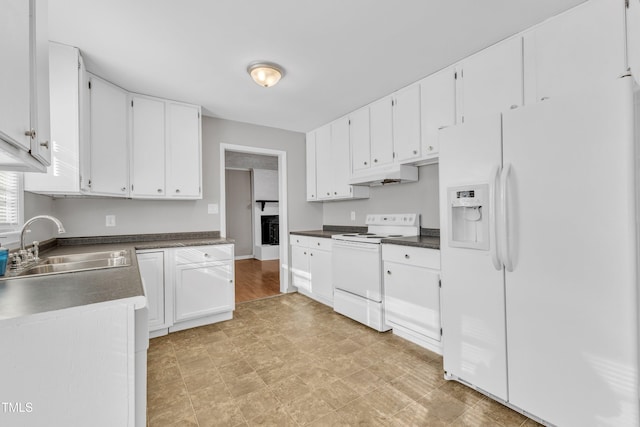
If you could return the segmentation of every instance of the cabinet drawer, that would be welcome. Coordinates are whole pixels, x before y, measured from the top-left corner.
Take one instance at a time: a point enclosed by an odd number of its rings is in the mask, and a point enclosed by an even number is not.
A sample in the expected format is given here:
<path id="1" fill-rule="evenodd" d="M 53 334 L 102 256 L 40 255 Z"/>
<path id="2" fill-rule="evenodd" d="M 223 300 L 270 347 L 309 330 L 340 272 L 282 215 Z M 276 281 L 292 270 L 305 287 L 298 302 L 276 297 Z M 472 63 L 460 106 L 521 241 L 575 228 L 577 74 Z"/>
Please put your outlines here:
<path id="1" fill-rule="evenodd" d="M 181 264 L 198 263 L 233 259 L 233 245 L 228 245 L 223 245 L 196 246 L 177 249 L 176 248 L 175 255 L 176 264 Z"/>
<path id="2" fill-rule="evenodd" d="M 382 244 L 382 257 L 384 261 L 387 261 L 411 265 L 440 270 L 440 251 L 435 249 L 422 248 L 390 244 Z"/>
<path id="3" fill-rule="evenodd" d="M 329 238 L 318 238 L 310 237 L 307 244 L 310 249 L 315 249 L 331 251 L 332 247 L 333 240 Z"/>
<path id="4" fill-rule="evenodd" d="M 299 235 L 290 235 L 290 245 L 295 246 L 303 246 L 308 247 L 309 245 L 309 241 L 310 237 Z"/>

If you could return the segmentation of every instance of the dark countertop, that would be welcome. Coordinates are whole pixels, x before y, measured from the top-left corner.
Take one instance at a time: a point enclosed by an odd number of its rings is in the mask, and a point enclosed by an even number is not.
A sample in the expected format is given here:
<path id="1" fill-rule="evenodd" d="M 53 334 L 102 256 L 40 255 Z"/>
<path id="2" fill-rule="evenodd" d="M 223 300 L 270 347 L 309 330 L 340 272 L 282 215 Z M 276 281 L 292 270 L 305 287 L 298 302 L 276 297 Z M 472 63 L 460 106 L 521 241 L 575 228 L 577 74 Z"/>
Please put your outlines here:
<path id="1" fill-rule="evenodd" d="M 234 243 L 233 241 L 212 235 L 194 237 L 186 233 L 172 235 L 163 235 L 164 240 L 140 241 L 131 241 L 124 235 L 121 243 L 115 243 L 113 237 L 105 238 L 109 243 L 95 243 L 97 238 L 88 238 L 80 244 L 59 243 L 51 249 L 41 251 L 41 258 L 57 255 L 127 249 L 130 250 L 131 266 L 77 272 L 16 278 L 8 278 L 0 280 L 0 320 L 15 318 L 38 313 L 109 301 L 132 298 L 135 304 L 141 307 L 145 303 L 144 294 L 135 251 L 140 250 Z"/>
<path id="2" fill-rule="evenodd" d="M 417 236 L 394 238 L 390 238 L 382 239 L 382 244 L 393 244 L 397 245 L 419 247 L 424 248 L 435 249 L 440 250 L 440 236 L 423 236 Z"/>
<path id="3" fill-rule="evenodd" d="M 433 249 L 440 249 L 440 243 L 439 230 L 427 229 L 421 229 L 422 236 L 416 236 L 397 238 L 387 238 L 382 240 L 382 243 L 426 248 Z M 342 229 L 336 230 L 337 226 L 324 226 L 322 230 L 296 231 L 291 231 L 289 235 L 298 235 L 322 238 L 330 238 L 334 235 L 352 232 L 362 232 L 362 227 L 353 227 L 356 229 L 350 229 L 346 227 Z"/>

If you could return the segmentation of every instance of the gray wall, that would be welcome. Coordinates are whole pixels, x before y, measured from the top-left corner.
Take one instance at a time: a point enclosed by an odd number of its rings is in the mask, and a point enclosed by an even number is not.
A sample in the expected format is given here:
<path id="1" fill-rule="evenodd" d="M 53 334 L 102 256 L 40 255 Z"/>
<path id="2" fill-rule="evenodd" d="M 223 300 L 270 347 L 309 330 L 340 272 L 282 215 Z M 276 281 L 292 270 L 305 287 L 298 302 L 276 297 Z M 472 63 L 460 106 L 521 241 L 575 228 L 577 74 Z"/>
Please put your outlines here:
<path id="1" fill-rule="evenodd" d="M 393 184 L 388 186 L 370 187 L 370 199 L 324 203 L 323 223 L 335 225 L 354 225 L 363 226 L 366 214 L 416 213 L 421 214 L 421 226 L 427 228 L 439 228 L 439 217 L 438 164 L 419 167 L 419 181 L 415 183 Z M 356 212 L 356 220 L 351 222 L 350 217 L 351 210 Z"/>
<path id="2" fill-rule="evenodd" d="M 203 200 L 193 201 L 156 201 L 103 198 L 77 198 L 53 199 L 52 210 L 48 212 L 60 218 L 67 230 L 67 236 L 111 235 L 118 234 L 220 230 L 220 214 L 207 214 L 208 203 L 219 203 L 219 167 L 220 143 L 234 144 L 287 151 L 289 216 L 289 230 L 319 229 L 322 224 L 322 204 L 306 203 L 305 134 L 209 117 L 203 117 Z M 25 199 L 25 211 L 46 210 L 50 208 L 45 201 L 30 196 Z M 105 215 L 116 214 L 116 227 L 105 227 Z"/>
<path id="3" fill-rule="evenodd" d="M 225 182 L 226 186 L 226 208 L 227 212 L 226 219 L 227 237 L 235 240 L 235 246 L 234 250 L 235 256 L 247 256 L 253 254 L 253 231 L 252 212 L 253 205 L 252 201 L 251 176 L 251 171 L 227 169 Z"/>

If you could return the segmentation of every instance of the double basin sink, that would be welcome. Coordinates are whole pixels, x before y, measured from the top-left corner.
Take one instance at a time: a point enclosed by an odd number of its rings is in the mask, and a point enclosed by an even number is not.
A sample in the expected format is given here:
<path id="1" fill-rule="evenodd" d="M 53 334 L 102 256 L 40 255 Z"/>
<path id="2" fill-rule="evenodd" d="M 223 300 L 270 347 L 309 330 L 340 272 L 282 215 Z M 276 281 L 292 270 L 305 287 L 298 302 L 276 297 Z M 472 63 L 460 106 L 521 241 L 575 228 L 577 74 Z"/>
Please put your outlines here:
<path id="1" fill-rule="evenodd" d="M 65 273 L 108 268 L 122 267 L 131 265 L 131 260 L 129 250 L 116 250 L 112 251 L 106 251 L 52 256 L 43 258 L 35 265 L 27 268 L 12 275 L 14 277 L 23 277 L 28 276 Z"/>

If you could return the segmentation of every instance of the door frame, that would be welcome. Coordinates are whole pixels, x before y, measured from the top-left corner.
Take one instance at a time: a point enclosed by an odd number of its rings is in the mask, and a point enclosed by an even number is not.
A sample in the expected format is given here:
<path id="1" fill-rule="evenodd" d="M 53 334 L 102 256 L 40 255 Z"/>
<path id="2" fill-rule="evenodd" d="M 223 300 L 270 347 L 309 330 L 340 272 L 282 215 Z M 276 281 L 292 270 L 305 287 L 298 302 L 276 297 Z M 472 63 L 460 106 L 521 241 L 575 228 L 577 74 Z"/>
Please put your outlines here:
<path id="1" fill-rule="evenodd" d="M 231 151 L 249 154 L 267 155 L 277 157 L 278 159 L 278 181 L 279 201 L 278 205 L 279 225 L 279 265 L 280 293 L 292 292 L 296 290 L 289 286 L 288 268 L 289 262 L 288 239 L 288 211 L 287 188 L 287 155 L 286 151 L 262 148 L 242 145 L 220 143 L 219 173 L 220 177 L 220 234 L 222 238 L 226 237 L 226 187 L 225 158 L 226 151 Z"/>

